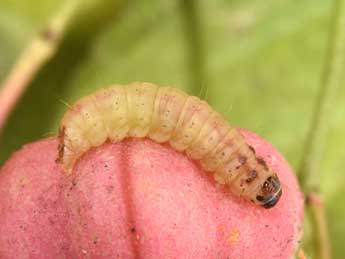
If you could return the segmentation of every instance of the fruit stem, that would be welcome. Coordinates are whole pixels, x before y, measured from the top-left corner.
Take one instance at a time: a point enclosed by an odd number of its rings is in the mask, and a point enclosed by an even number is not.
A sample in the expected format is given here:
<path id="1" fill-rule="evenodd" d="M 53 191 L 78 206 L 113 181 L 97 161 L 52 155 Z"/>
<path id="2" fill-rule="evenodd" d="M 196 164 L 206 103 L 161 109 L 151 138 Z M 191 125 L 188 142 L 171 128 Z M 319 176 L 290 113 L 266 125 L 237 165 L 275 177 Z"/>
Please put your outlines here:
<path id="1" fill-rule="evenodd" d="M 314 193 L 309 193 L 306 199 L 307 206 L 308 212 L 311 217 L 312 223 L 315 226 L 313 230 L 317 234 L 314 239 L 315 243 L 314 248 L 315 251 L 313 251 L 317 258 L 326 259 L 331 259 L 331 248 L 328 229 L 327 223 L 326 214 L 324 203 L 322 199 L 318 194 Z"/>
<path id="2" fill-rule="evenodd" d="M 73 16 L 74 16 L 76 10 L 80 5 L 82 1 L 78 0 L 66 0 L 65 4 L 40 32 L 33 39 L 28 46 L 24 49 L 0 88 L 0 135 L 11 112 L 27 87 L 40 69 L 55 53 Z"/>
<path id="3" fill-rule="evenodd" d="M 306 142 L 299 173 L 299 179 L 307 198 L 311 196 L 316 196 L 320 197 L 319 191 L 320 187 L 320 170 L 319 170 L 324 153 L 324 148 L 326 144 L 328 127 L 331 117 L 335 101 L 337 90 L 341 84 L 342 74 L 344 70 L 345 36 L 345 0 L 334 0 L 328 47 L 325 64 L 320 83 L 320 87 L 314 108 L 313 115 Z M 317 244 L 313 245 L 315 252 L 320 258 L 326 259 L 331 258 L 331 252 L 325 213 L 325 207 L 323 202 L 316 204 L 312 202 L 307 202 L 306 206 L 313 219 L 314 228 Z"/>

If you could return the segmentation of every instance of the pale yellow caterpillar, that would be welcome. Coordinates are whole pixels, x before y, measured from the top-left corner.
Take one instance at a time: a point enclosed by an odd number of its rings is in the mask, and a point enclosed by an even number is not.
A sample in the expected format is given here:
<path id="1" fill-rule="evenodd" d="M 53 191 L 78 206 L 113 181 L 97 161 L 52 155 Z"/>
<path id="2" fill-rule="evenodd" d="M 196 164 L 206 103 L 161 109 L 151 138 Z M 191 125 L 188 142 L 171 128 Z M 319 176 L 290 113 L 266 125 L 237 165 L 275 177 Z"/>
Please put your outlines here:
<path id="1" fill-rule="evenodd" d="M 108 140 L 112 142 L 118 142 L 128 137 L 141 138 L 146 137 L 158 143 L 168 142 L 173 149 L 184 153 L 190 158 L 200 162 L 203 169 L 214 173 L 214 177 L 219 183 L 228 185 L 233 193 L 266 208 L 274 207 L 282 193 L 281 187 L 278 177 L 266 164 L 261 158 L 257 157 L 253 148 L 247 144 L 241 134 L 205 102 L 194 96 L 190 96 L 174 87 L 158 87 L 154 84 L 137 82 L 129 85 L 116 85 L 96 92 L 81 99 L 68 109 L 61 122 L 59 132 L 59 152 L 57 161 L 67 173 L 70 173 L 77 160 L 92 147 L 99 146 Z"/>

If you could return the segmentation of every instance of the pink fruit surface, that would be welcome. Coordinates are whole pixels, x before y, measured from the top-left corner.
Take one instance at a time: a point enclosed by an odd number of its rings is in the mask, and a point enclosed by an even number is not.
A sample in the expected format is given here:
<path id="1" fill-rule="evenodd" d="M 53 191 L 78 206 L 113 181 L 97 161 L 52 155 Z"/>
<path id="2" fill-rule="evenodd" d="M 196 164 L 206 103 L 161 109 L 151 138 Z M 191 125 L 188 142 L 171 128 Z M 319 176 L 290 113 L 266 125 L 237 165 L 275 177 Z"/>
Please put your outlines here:
<path id="1" fill-rule="evenodd" d="M 57 139 L 51 138 L 26 145 L 9 159 L 0 171 L 0 258 L 153 258 L 290 258 L 297 246 L 301 233 L 301 225 L 303 213 L 303 199 L 295 176 L 287 163 L 272 146 L 253 133 L 242 131 L 247 140 L 277 173 L 282 181 L 283 194 L 278 204 L 273 209 L 264 209 L 233 196 L 229 191 L 215 182 L 211 175 L 203 172 L 198 164 L 190 160 L 184 155 L 175 151 L 168 146 L 157 144 L 149 140 L 132 139 L 115 144 L 108 143 L 87 152 L 77 164 L 72 175 L 66 177 L 55 162 L 57 155 Z"/>

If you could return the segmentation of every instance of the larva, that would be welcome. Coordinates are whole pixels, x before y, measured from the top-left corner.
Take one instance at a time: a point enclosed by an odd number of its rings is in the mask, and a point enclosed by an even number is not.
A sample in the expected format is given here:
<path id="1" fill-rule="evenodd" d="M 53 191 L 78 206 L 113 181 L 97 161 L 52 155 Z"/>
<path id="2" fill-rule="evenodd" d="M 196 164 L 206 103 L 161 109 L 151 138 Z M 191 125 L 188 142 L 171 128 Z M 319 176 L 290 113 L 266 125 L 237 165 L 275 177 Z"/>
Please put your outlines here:
<path id="1" fill-rule="evenodd" d="M 117 142 L 129 137 L 142 138 L 146 137 L 158 143 L 168 142 L 172 148 L 185 154 L 192 159 L 199 161 L 203 169 L 214 173 L 214 177 L 219 183 L 228 185 L 232 192 L 254 203 L 267 208 L 273 207 L 278 201 L 282 193 L 280 182 L 277 176 L 245 141 L 241 134 L 205 102 L 194 96 L 189 96 L 185 93 L 177 89 L 169 87 L 159 87 L 153 84 L 136 82 L 128 85 L 116 85 L 109 88 L 100 90 L 79 100 L 66 113 L 61 122 L 59 130 L 59 147 L 57 161 L 67 173 L 71 172 L 76 161 L 89 149 L 100 145 L 106 141 Z"/>

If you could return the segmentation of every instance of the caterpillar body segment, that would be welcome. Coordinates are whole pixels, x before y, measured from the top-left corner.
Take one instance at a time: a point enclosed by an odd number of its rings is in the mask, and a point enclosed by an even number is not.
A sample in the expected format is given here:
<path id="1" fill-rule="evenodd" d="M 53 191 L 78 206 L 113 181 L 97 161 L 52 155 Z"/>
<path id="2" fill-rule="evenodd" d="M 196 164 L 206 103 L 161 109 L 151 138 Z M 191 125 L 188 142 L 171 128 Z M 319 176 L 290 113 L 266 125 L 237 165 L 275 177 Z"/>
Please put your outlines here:
<path id="1" fill-rule="evenodd" d="M 201 159 L 201 164 L 205 170 L 212 171 L 216 171 L 220 167 L 224 165 L 227 161 L 232 160 L 241 156 L 239 152 L 240 149 L 245 143 L 242 137 L 239 136 L 239 132 L 234 128 L 232 128 L 224 135 L 226 136 L 219 137 L 220 139 L 216 145 L 208 155 Z M 245 157 L 250 156 L 252 154 L 245 154 Z"/>
<path id="2" fill-rule="evenodd" d="M 205 102 L 194 96 L 189 96 L 180 90 L 169 87 L 161 87 L 148 83 L 133 83 L 126 86 L 116 85 L 106 89 L 102 89 L 76 102 L 66 113 L 61 122 L 59 130 L 59 144 L 57 161 L 67 173 L 71 172 L 78 159 L 92 147 L 99 146 L 108 140 L 112 142 L 118 142 L 128 137 L 142 138 L 147 137 L 158 143 L 168 142 L 175 150 L 183 152 L 192 159 L 199 161 L 204 170 L 213 172 L 215 180 L 220 183 L 229 186 L 232 192 L 266 208 L 273 207 L 278 201 L 282 193 L 280 183 L 277 176 L 244 140 L 238 130 L 230 125 L 221 115 L 216 112 Z"/>
<path id="3" fill-rule="evenodd" d="M 214 149 L 232 127 L 217 113 L 213 111 L 210 115 L 208 119 L 200 130 L 199 136 L 195 139 L 191 145 L 187 148 L 186 153 L 190 158 L 197 160 L 201 160 L 201 164 L 203 160 L 208 154 L 212 153 Z M 212 168 L 208 167 L 205 163 L 203 168 L 207 171 L 212 171 Z"/>
<path id="4" fill-rule="evenodd" d="M 151 126 L 152 117 L 156 96 L 158 86 L 148 83 L 132 83 L 126 87 L 127 98 L 128 118 L 129 131 L 128 134 L 129 137 L 134 137 L 141 138 L 147 136 Z"/>
<path id="5" fill-rule="evenodd" d="M 157 92 L 153 114 L 152 113 L 152 118 L 150 130 L 148 136 L 151 139 L 159 143 L 168 142 L 177 124 L 182 110 L 187 99 L 188 95 L 178 89 L 170 87 L 160 87 Z"/>
<path id="6" fill-rule="evenodd" d="M 193 96 L 189 96 L 186 101 L 179 117 L 179 119 L 176 125 L 173 133 L 169 141 L 170 145 L 175 149 L 179 151 L 183 151 L 187 149 L 191 144 L 200 134 L 200 130 L 203 126 L 208 118 L 211 116 L 212 110 L 206 102 L 202 101 L 198 98 Z"/>
<path id="7" fill-rule="evenodd" d="M 68 172 L 73 166 L 80 156 L 85 152 L 92 146 L 87 137 L 84 133 L 83 129 L 84 123 L 83 117 L 78 109 L 78 106 L 74 106 L 73 109 L 68 111 L 61 122 L 61 125 L 59 129 L 59 143 L 58 148 L 59 154 L 57 160 L 62 166 L 64 170 Z M 63 125 L 69 125 L 66 127 Z"/>
<path id="8" fill-rule="evenodd" d="M 82 124 L 78 124 L 82 134 L 90 144 L 93 147 L 98 146 L 102 144 L 106 141 L 107 137 L 107 131 L 105 126 L 105 122 L 103 118 L 103 114 L 102 107 L 98 106 L 97 102 L 94 96 L 90 95 L 80 100 L 76 109 L 80 111 L 79 112 L 80 119 Z"/>
<path id="9" fill-rule="evenodd" d="M 119 86 L 115 86 L 105 89 L 101 89 L 94 94 L 94 102 L 96 102 L 98 109 L 102 116 L 105 129 L 109 139 L 115 142 L 118 142 L 124 139 L 128 134 L 129 128 L 128 117 L 128 113 L 126 88 Z"/>

